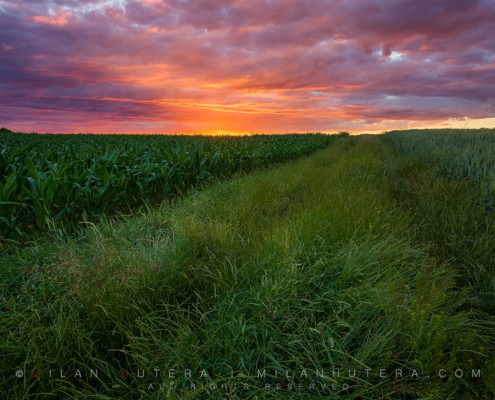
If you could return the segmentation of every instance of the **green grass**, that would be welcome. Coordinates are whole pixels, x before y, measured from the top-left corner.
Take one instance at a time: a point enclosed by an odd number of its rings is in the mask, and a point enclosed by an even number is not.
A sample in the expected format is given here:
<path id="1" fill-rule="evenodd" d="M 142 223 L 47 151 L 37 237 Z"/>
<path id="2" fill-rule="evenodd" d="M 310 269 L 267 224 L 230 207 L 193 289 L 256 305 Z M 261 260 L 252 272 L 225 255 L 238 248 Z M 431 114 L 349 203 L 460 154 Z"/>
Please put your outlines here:
<path id="1" fill-rule="evenodd" d="M 447 130 L 415 130 L 404 132 L 398 131 L 387 133 L 387 137 L 397 146 L 404 158 L 415 158 L 415 167 L 410 170 L 402 188 L 399 188 L 401 201 L 417 212 L 415 221 L 418 227 L 420 240 L 427 241 L 435 247 L 437 257 L 448 259 L 462 271 L 462 279 L 467 279 L 467 283 L 480 302 L 480 307 L 495 316 L 495 233 L 495 201 L 493 195 L 495 184 L 495 131 L 491 129 L 467 130 Z"/>
<path id="2" fill-rule="evenodd" d="M 419 158 L 444 175 L 457 179 L 469 179 L 480 183 L 480 189 L 484 195 L 487 202 L 491 202 L 495 185 L 495 129 L 481 128 L 483 129 L 427 129 L 387 132 L 386 137 L 406 155 Z"/>
<path id="3" fill-rule="evenodd" d="M 463 399 L 494 398 L 493 316 L 488 305 L 488 288 L 484 298 L 475 290 L 477 275 L 449 253 L 451 248 L 468 249 L 470 244 L 454 242 L 468 237 L 481 225 L 487 234 L 476 236 L 476 252 L 490 245 L 492 220 L 476 208 L 478 199 L 469 185 L 440 177 L 415 160 L 399 155 L 386 140 L 356 144 L 355 138 L 345 138 L 309 157 L 268 170 L 222 182 L 169 203 L 91 225 L 75 239 L 53 230 L 43 242 L 0 259 L 3 300 L 0 321 L 2 392 L 9 398 L 131 398 L 230 398 Z M 149 390 L 149 384 L 171 384 L 165 370 L 177 369 L 176 389 L 171 392 Z M 275 390 L 277 382 L 287 387 L 286 369 L 304 390 Z M 250 384 L 247 391 L 221 388 L 234 382 Z M 72 377 L 79 367 L 83 378 L 59 378 L 59 370 Z M 193 369 L 194 390 L 182 372 Z M 308 388 L 310 382 L 327 385 L 327 391 Z M 89 378 L 89 369 L 100 369 L 100 379 Z M 42 380 L 30 377 L 32 369 L 42 371 Z M 482 378 L 471 378 L 471 369 L 481 369 Z M 15 370 L 24 370 L 28 378 L 15 378 Z M 144 378 L 137 378 L 135 369 L 148 370 Z M 403 379 L 395 379 L 395 369 L 403 369 Z M 47 378 L 48 370 L 56 370 L 58 378 Z M 121 369 L 132 371 L 129 380 L 122 376 Z M 256 374 L 265 368 L 268 377 L 261 379 Z M 341 378 L 332 378 L 333 369 L 340 369 Z M 387 379 L 379 378 L 379 369 L 386 369 Z M 437 377 L 440 369 L 446 369 L 447 378 Z M 457 369 L 465 371 L 462 379 L 454 376 Z M 316 377 L 316 371 L 324 369 L 325 378 Z M 212 390 L 205 383 L 213 382 L 220 388 Z M 153 368 L 160 368 L 161 376 L 156 379 Z M 358 374 L 349 379 L 348 369 Z M 203 368 L 209 378 L 199 377 Z M 335 382 L 337 390 L 328 390 Z M 304 370 L 309 378 L 300 377 Z"/>

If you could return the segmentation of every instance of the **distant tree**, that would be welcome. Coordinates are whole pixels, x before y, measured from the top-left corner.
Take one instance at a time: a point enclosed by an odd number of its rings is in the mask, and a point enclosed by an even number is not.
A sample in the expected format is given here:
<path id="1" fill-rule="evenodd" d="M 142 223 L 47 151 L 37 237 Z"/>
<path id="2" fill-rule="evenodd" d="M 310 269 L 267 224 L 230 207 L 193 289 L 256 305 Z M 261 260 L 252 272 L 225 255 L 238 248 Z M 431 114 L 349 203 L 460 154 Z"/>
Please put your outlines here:
<path id="1" fill-rule="evenodd" d="M 1 129 L 0 127 L 0 133 L 13 133 L 12 131 L 6 128 L 2 127 Z"/>

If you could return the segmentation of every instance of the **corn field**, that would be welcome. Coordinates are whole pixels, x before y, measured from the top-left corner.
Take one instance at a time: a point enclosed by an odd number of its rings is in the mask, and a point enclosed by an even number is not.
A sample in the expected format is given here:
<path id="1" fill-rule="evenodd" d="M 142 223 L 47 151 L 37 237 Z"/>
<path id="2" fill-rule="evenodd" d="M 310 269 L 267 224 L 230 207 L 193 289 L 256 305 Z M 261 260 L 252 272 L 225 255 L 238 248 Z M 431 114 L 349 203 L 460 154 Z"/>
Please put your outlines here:
<path id="1" fill-rule="evenodd" d="M 479 183 L 486 197 L 491 200 L 495 187 L 495 129 L 462 130 L 456 129 L 426 129 L 424 130 L 392 131 L 386 134 L 393 144 L 407 155 L 420 158 L 435 167 L 439 172 L 455 179 L 471 179 Z"/>
<path id="2" fill-rule="evenodd" d="M 237 137 L 175 136 L 153 135 L 49 135 L 0 132 L 0 239 L 35 232 L 45 232 L 51 222 L 60 226 L 73 228 L 84 217 L 90 221 L 99 215 L 125 209 L 130 206 L 169 196 L 217 177 L 283 162 L 308 154 L 329 144 L 338 135 L 312 134 L 260 135 Z"/>

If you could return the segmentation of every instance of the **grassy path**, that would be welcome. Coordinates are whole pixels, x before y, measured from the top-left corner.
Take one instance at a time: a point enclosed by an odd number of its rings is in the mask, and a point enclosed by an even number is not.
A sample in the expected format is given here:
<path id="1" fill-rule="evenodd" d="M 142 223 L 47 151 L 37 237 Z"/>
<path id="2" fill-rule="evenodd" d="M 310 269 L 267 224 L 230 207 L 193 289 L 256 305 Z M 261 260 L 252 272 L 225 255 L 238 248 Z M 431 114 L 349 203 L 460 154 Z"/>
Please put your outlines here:
<path id="1" fill-rule="evenodd" d="M 3 299 L 0 321 L 2 392 L 13 398 L 25 398 L 27 393 L 43 393 L 69 397 L 91 394 L 93 398 L 285 398 L 408 399 L 491 398 L 494 392 L 493 321 L 482 304 L 488 298 L 467 289 L 465 273 L 441 246 L 450 231 L 468 234 L 462 218 L 470 218 L 474 198 L 465 195 L 465 203 L 449 203 L 450 211 L 463 206 L 467 214 L 459 220 L 431 220 L 427 203 L 442 202 L 442 190 L 456 198 L 470 189 L 432 176 L 409 160 L 399 158 L 389 143 L 347 139 L 313 155 L 268 171 L 230 180 L 189 196 L 176 203 L 117 221 L 111 220 L 92 226 L 83 237 L 73 240 L 58 238 L 0 261 Z M 19 368 L 29 376 L 19 379 L 14 376 Z M 41 371 L 42 379 L 30 377 L 33 369 Z M 100 372 L 99 378 L 90 377 L 90 368 Z M 481 378 L 472 377 L 472 371 L 481 370 Z M 169 378 L 169 369 L 175 369 L 176 379 Z M 187 369 L 192 370 L 190 379 L 183 378 Z M 48 370 L 53 370 L 56 378 L 48 378 Z M 178 389 L 169 391 L 172 380 Z M 122 369 L 129 371 L 129 377 L 122 376 Z M 339 377 L 332 376 L 332 370 L 339 370 Z M 82 377 L 73 377 L 79 368 Z M 257 377 L 265 369 L 266 378 Z M 454 376 L 462 369 L 463 377 Z"/>

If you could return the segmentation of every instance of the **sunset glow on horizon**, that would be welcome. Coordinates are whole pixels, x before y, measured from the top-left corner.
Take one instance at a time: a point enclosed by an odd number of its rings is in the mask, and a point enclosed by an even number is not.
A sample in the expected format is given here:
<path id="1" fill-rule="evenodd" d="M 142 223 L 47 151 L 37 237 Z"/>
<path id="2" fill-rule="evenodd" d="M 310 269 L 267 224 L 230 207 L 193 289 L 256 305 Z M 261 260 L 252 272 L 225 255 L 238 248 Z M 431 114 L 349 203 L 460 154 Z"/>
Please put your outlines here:
<path id="1" fill-rule="evenodd" d="M 47 133 L 51 132 L 228 134 L 302 132 L 377 132 L 395 129 L 442 127 L 495 127 L 495 0 L 276 0 L 0 0 L 0 125 L 15 131 Z"/>

